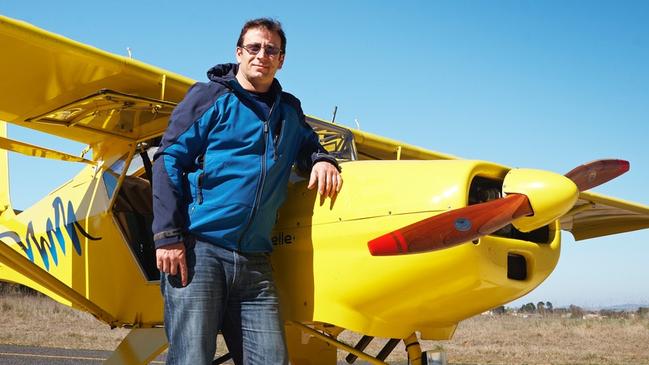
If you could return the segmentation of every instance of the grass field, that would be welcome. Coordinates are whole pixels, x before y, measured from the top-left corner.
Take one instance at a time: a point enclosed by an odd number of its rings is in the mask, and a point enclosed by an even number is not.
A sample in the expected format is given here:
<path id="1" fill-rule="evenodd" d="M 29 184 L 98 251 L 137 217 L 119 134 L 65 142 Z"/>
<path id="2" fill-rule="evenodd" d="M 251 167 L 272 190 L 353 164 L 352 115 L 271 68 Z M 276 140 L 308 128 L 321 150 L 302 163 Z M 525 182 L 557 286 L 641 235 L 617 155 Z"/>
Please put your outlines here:
<path id="1" fill-rule="evenodd" d="M 510 315 L 478 316 L 460 323 L 453 340 L 444 342 L 422 341 L 422 349 L 444 348 L 451 363 L 472 364 L 649 364 L 649 318 L 621 318 L 575 319 L 552 315 L 523 318 Z M 123 329 L 111 329 L 88 314 L 70 309 L 45 297 L 13 293 L 0 294 L 0 343 L 52 347 L 109 350 L 114 349 L 128 331 Z M 406 354 L 400 344 L 387 361 L 403 362 Z M 385 341 L 374 341 L 370 352 L 376 353 Z M 357 335 L 343 333 L 342 339 L 352 344 Z"/>

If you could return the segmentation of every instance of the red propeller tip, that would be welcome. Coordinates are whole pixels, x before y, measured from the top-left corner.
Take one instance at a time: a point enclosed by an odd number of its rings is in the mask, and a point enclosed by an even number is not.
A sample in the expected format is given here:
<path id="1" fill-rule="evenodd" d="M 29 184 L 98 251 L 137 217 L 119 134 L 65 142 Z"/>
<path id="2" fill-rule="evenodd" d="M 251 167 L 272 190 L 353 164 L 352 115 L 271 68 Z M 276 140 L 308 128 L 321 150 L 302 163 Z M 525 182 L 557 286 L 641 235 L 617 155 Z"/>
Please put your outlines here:
<path id="1" fill-rule="evenodd" d="M 622 173 L 628 172 L 630 169 L 630 162 L 625 160 L 618 160 L 619 162 L 619 171 Z"/>
<path id="2" fill-rule="evenodd" d="M 406 253 L 408 250 L 408 248 L 404 238 L 398 230 L 384 235 L 372 240 L 368 241 L 368 246 L 371 256 L 381 256 L 396 255 Z"/>

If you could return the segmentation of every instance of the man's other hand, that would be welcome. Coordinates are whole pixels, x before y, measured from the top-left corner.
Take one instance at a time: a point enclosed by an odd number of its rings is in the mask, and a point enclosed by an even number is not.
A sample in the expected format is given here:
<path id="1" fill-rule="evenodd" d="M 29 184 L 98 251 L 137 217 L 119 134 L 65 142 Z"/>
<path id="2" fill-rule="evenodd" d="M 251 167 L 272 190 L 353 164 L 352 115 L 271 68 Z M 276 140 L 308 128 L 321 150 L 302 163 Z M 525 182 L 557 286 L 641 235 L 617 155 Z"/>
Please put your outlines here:
<path id="1" fill-rule="evenodd" d="M 317 181 L 318 193 L 323 197 L 333 197 L 342 189 L 342 178 L 336 167 L 331 163 L 324 161 L 320 161 L 313 165 L 308 186 L 308 189 L 313 189 L 316 185 Z"/>
<path id="2" fill-rule="evenodd" d="M 184 242 L 180 242 L 175 244 L 165 246 L 156 249 L 156 256 L 157 268 L 162 272 L 172 275 L 176 275 L 180 272 L 182 286 L 186 286 L 188 273 L 186 261 L 186 252 Z"/>

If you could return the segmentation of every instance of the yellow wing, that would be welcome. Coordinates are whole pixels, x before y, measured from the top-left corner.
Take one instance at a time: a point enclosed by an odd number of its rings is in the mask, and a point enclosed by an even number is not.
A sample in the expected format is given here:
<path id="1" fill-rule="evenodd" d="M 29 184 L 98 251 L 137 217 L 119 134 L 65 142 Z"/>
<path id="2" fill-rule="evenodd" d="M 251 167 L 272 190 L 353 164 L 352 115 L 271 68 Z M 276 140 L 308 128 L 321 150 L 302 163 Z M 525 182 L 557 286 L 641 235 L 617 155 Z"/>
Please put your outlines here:
<path id="1" fill-rule="evenodd" d="M 349 128 L 338 124 L 334 124 L 312 116 L 307 116 L 307 121 L 320 136 L 320 141 L 325 148 L 337 158 L 343 160 L 445 160 L 458 159 L 458 157 L 430 150 L 399 141 L 356 129 Z"/>
<path id="2" fill-rule="evenodd" d="M 614 234 L 649 228 L 649 207 L 639 204 L 605 196 L 591 192 L 581 192 L 573 209 L 561 219 L 561 228 L 571 232 L 576 240 L 581 240 Z"/>
<path id="3" fill-rule="evenodd" d="M 0 61 L 0 76 L 3 86 L 0 90 L 0 119 L 12 123 L 88 144 L 94 144 L 110 136 L 116 136 L 133 141 L 140 141 L 162 133 L 167 126 L 167 118 L 174 105 L 183 97 L 192 80 L 174 73 L 125 57 L 115 55 L 71 40 L 38 28 L 24 22 L 0 16 L 0 43 L 2 50 Z"/>

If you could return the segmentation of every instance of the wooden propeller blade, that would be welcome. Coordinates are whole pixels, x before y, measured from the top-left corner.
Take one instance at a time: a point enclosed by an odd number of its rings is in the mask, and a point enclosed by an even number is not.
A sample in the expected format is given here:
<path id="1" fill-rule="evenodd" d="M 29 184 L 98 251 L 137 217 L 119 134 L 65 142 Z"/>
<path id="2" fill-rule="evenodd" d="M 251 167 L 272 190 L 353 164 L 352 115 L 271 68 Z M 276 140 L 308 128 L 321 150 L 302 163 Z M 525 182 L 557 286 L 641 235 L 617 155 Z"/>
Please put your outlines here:
<path id="1" fill-rule="evenodd" d="M 629 162 L 625 160 L 613 159 L 605 159 L 601 160 L 597 160 L 577 167 L 564 175 L 572 180 L 577 186 L 579 191 L 584 191 L 600 185 L 609 181 L 623 174 L 629 170 L 630 166 Z"/>
<path id="2" fill-rule="evenodd" d="M 506 197 L 449 211 L 420 221 L 381 236 L 368 242 L 370 253 L 374 256 L 396 255 L 437 250 L 454 246 L 492 233 L 509 224 L 515 219 L 533 213 L 527 196 L 520 194 L 511 194 Z"/>

